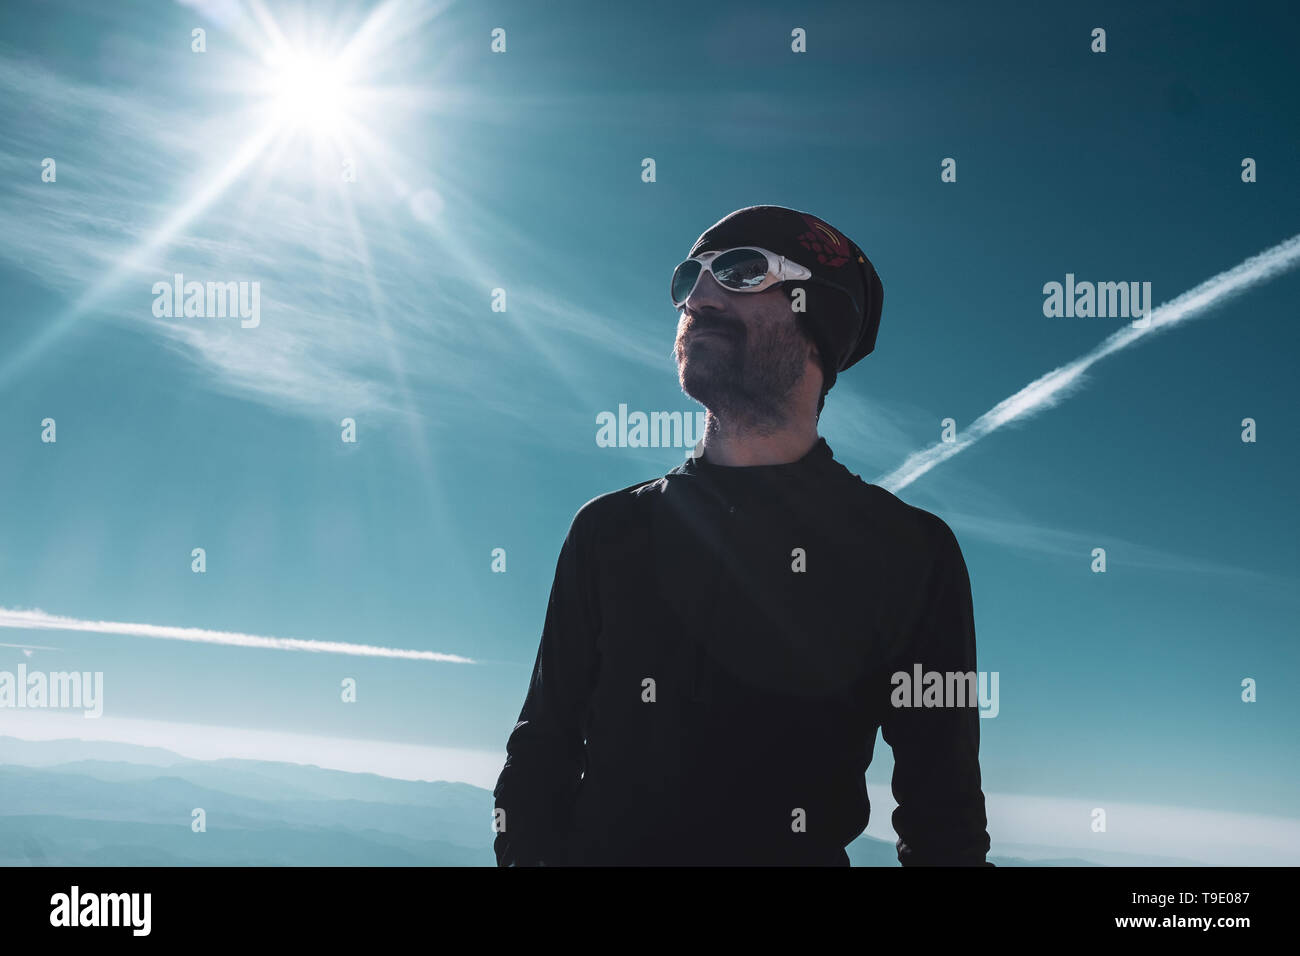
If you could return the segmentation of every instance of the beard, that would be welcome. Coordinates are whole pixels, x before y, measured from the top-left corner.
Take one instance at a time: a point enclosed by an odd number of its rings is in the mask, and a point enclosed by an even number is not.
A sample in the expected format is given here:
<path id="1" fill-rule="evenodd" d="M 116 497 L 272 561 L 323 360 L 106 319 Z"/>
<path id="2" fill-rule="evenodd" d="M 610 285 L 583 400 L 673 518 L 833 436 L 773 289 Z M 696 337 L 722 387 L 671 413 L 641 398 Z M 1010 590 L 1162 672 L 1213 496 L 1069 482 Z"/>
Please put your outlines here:
<path id="1" fill-rule="evenodd" d="M 806 351 L 810 341 L 796 323 L 773 321 L 746 335 L 744 328 L 727 327 L 728 335 L 679 336 L 674 350 L 683 392 L 706 407 L 715 417 L 734 427 L 763 431 L 783 427 L 790 420 L 792 392 L 804 376 Z"/>

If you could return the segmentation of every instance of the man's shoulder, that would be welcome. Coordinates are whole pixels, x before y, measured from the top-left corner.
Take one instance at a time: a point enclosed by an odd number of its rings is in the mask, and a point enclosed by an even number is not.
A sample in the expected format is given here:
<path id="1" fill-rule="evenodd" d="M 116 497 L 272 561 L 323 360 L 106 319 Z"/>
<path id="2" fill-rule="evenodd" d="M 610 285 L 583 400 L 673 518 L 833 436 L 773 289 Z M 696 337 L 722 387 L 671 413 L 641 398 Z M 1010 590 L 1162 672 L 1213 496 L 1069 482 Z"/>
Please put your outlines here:
<path id="1" fill-rule="evenodd" d="M 598 528 L 609 528 L 634 519 L 638 513 L 644 513 L 644 507 L 651 500 L 649 496 L 662 492 L 668 483 L 665 475 L 656 478 L 646 479 L 619 489 L 603 493 L 589 499 L 578 508 L 573 519 L 573 525 L 592 531 Z"/>
<path id="2" fill-rule="evenodd" d="M 924 568 L 951 562 L 962 553 L 955 534 L 942 517 L 917 505 L 911 505 L 883 486 L 871 483 L 841 465 L 841 490 L 834 497 L 845 510 L 844 521 L 845 529 L 879 554 L 888 555 L 889 563 L 908 574 L 924 574 Z"/>
<path id="3" fill-rule="evenodd" d="M 947 552 L 956 546 L 956 537 L 946 521 L 933 512 L 904 501 L 885 487 L 867 481 L 845 468 L 843 474 L 846 496 L 851 503 L 853 513 L 868 527 L 897 546 L 912 547 L 928 554 Z"/>

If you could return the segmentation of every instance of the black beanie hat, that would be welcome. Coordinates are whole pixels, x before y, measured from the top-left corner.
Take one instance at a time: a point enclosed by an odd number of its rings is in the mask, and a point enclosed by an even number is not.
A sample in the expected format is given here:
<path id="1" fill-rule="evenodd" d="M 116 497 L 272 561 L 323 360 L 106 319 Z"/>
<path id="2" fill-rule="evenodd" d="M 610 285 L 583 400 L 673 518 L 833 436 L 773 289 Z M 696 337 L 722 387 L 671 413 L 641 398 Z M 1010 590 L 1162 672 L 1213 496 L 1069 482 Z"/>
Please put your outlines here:
<path id="1" fill-rule="evenodd" d="M 808 268 L 814 275 L 811 280 L 787 280 L 782 284 L 789 296 L 797 288 L 804 288 L 806 312 L 800 313 L 804 328 L 817 346 L 823 366 L 823 392 L 829 391 L 839 374 L 874 350 L 881 312 L 883 287 L 872 263 L 856 244 L 818 217 L 782 206 L 760 205 L 737 209 L 713 225 L 698 238 L 689 253 L 690 257 L 745 245 L 760 246 Z"/>

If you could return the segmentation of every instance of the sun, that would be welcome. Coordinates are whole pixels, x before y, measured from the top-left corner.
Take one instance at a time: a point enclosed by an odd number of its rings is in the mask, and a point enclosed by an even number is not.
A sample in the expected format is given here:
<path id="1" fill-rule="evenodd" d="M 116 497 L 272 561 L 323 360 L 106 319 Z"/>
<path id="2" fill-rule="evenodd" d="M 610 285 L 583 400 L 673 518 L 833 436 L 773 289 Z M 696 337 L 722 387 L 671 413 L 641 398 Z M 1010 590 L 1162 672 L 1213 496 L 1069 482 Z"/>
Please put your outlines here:
<path id="1" fill-rule="evenodd" d="M 348 116 L 350 105 L 350 90 L 347 77 L 340 61 L 313 54 L 298 52 L 283 52 L 272 61 L 267 92 L 270 98 L 274 117 L 280 124 L 317 132 L 336 131 Z"/>

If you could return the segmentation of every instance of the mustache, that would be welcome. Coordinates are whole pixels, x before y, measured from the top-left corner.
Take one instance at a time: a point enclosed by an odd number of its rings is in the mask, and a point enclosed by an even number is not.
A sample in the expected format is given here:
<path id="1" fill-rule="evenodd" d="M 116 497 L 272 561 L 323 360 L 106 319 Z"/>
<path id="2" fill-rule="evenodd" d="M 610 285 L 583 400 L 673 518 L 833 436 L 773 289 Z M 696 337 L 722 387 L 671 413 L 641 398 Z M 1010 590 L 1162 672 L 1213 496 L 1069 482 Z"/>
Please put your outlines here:
<path id="1" fill-rule="evenodd" d="M 685 335 L 701 332 L 714 332 L 733 337 L 739 335 L 741 328 L 740 323 L 734 320 L 717 318 L 700 319 L 696 318 L 682 330 Z"/>

